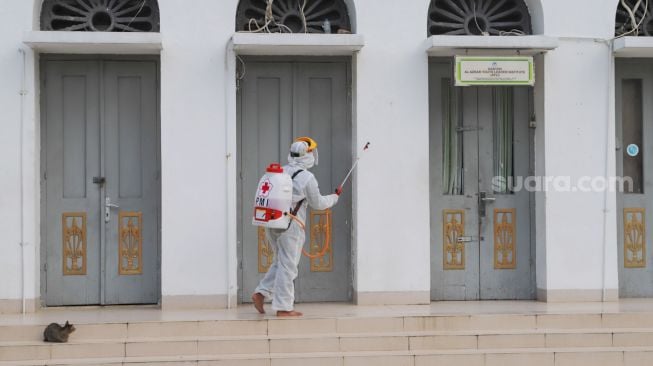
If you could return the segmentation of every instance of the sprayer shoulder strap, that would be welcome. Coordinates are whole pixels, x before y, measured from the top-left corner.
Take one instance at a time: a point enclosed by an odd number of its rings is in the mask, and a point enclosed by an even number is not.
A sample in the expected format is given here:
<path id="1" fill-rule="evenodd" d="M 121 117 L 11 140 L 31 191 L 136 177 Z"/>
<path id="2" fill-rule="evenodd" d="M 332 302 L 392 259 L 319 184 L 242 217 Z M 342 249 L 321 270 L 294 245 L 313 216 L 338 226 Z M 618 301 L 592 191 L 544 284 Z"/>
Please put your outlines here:
<path id="1" fill-rule="evenodd" d="M 303 199 L 299 201 L 291 211 L 292 215 L 296 215 L 304 201 L 305 201 L 305 198 L 303 198 Z M 294 178 L 302 172 L 305 171 L 301 169 L 297 171 L 291 176 L 292 181 Z"/>
<path id="2" fill-rule="evenodd" d="M 293 208 L 291 213 L 294 215 L 297 215 L 297 213 L 299 210 L 301 206 L 306 199 L 304 198 L 298 202 L 297 203 L 294 208 Z"/>
<path id="3" fill-rule="evenodd" d="M 294 181 L 294 178 L 302 172 L 305 170 L 301 169 L 297 171 L 291 176 L 292 181 L 293 179 Z"/>

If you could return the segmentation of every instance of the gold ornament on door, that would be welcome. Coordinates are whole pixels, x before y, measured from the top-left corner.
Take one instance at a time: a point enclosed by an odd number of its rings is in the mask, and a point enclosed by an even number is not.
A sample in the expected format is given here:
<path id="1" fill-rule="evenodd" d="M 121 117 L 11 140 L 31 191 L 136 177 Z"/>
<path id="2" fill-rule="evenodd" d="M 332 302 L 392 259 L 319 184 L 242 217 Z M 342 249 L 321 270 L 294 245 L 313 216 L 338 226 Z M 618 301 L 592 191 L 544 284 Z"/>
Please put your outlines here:
<path id="1" fill-rule="evenodd" d="M 137 275 L 142 274 L 142 212 L 125 212 L 121 211 L 119 214 L 119 275 Z"/>
<path id="2" fill-rule="evenodd" d="M 494 269 L 516 269 L 516 209 L 494 209 Z"/>
<path id="3" fill-rule="evenodd" d="M 259 273 L 266 273 L 272 264 L 274 257 L 274 253 L 266 237 L 265 230 L 263 227 L 258 227 L 258 269 Z"/>
<path id="4" fill-rule="evenodd" d="M 646 234 L 645 208 L 625 208 L 623 213 L 624 217 L 624 268 L 646 268 Z"/>
<path id="5" fill-rule="evenodd" d="M 333 252 L 331 244 L 331 234 L 332 230 L 331 209 L 316 211 L 311 211 L 310 218 L 310 254 L 313 256 L 323 253 L 322 255 L 310 259 L 311 265 L 310 267 L 312 272 L 329 272 L 333 271 Z"/>
<path id="6" fill-rule="evenodd" d="M 63 254 L 63 275 L 86 275 L 87 267 L 87 247 L 86 224 L 86 212 L 74 212 L 72 213 L 62 213 L 62 220 Z"/>
<path id="7" fill-rule="evenodd" d="M 465 212 L 462 210 L 443 210 L 443 266 L 445 270 L 460 270 L 465 269 L 465 243 L 457 240 L 465 235 Z"/>

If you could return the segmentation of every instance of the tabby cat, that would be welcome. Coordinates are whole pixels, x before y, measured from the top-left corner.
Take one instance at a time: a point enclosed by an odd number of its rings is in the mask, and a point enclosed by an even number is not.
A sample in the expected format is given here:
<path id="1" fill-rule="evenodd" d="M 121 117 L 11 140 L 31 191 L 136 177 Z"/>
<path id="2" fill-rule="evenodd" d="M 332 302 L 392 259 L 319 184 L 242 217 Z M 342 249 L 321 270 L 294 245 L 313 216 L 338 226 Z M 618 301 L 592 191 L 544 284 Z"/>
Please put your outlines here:
<path id="1" fill-rule="evenodd" d="M 65 325 L 61 326 L 56 323 L 52 323 L 45 328 L 44 333 L 44 342 L 52 342 L 63 343 L 67 342 L 70 334 L 75 331 L 75 326 L 66 321 Z"/>

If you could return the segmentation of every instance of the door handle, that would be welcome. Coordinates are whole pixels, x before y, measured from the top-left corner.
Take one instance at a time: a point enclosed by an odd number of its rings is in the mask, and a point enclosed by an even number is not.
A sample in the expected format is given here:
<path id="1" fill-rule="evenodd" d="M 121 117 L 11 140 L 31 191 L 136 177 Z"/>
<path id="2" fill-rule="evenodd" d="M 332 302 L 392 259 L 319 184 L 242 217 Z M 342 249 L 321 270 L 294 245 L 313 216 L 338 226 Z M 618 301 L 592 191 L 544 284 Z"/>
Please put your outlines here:
<path id="1" fill-rule="evenodd" d="M 487 192 L 479 192 L 479 203 L 478 207 L 480 217 L 486 217 L 487 205 L 487 203 L 492 203 L 496 201 L 496 198 L 492 196 L 488 196 Z"/>
<path id="2" fill-rule="evenodd" d="M 456 242 L 460 243 L 464 243 L 476 241 L 478 239 L 472 236 L 461 236 L 456 238 Z"/>
<path id="3" fill-rule="evenodd" d="M 112 203 L 110 197 L 107 196 L 105 199 L 105 223 L 106 223 L 110 222 L 111 218 L 111 208 L 119 208 L 120 206 L 116 204 Z"/>

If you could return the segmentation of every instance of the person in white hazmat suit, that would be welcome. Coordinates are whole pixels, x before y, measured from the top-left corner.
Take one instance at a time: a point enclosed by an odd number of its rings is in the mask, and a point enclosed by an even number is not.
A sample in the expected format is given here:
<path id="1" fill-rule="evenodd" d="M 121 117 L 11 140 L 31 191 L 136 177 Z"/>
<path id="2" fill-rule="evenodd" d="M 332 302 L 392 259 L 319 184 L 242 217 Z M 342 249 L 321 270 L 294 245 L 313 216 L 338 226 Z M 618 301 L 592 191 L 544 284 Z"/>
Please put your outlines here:
<path id="1" fill-rule="evenodd" d="M 298 265 L 302 255 L 302 250 L 305 240 L 305 231 L 295 220 L 291 220 L 290 226 L 286 229 L 274 229 L 266 228 L 266 236 L 275 254 L 273 262 L 268 271 L 257 287 L 252 297 L 255 307 L 259 313 L 265 313 L 264 306 L 265 297 L 273 299 L 271 305 L 277 316 L 302 316 L 300 312 L 294 311 L 294 280 L 298 274 Z M 318 164 L 317 144 L 313 139 L 306 137 L 299 137 L 291 144 L 288 160 L 289 164 L 283 167 L 284 172 L 293 177 L 292 209 L 297 211 L 295 216 L 304 223 L 306 219 L 306 208 L 307 204 L 315 210 L 322 210 L 327 209 L 335 205 L 342 190 L 338 188 L 335 193 L 325 196 L 321 195 L 316 177 L 307 170 Z"/>

